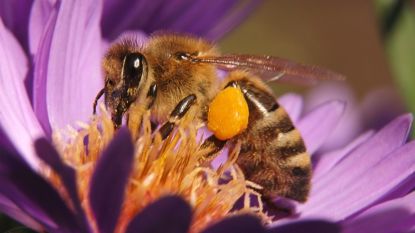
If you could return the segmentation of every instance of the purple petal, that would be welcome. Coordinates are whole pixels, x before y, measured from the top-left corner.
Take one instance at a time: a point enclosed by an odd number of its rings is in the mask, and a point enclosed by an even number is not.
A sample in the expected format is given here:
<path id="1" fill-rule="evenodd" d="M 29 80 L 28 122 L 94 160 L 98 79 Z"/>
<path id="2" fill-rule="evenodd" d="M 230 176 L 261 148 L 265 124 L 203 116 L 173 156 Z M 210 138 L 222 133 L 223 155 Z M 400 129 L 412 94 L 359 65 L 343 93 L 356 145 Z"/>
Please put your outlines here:
<path id="1" fill-rule="evenodd" d="M 220 166 L 225 164 L 228 161 L 229 147 L 224 147 L 219 154 L 212 160 L 211 165 L 213 169 L 217 170 Z"/>
<path id="2" fill-rule="evenodd" d="M 18 159 L 19 155 L 0 148 L 0 194 L 6 197 L 27 214 L 40 223 L 48 231 L 59 232 L 57 231 L 68 232 L 79 232 L 78 224 L 72 212 L 67 207 L 65 203 L 54 188 L 22 161 Z"/>
<path id="3" fill-rule="evenodd" d="M 296 123 L 298 120 L 302 112 L 303 108 L 303 97 L 297 94 L 290 93 L 282 96 L 278 98 L 278 103 L 284 107 L 284 108 L 287 112 L 293 122 Z"/>
<path id="4" fill-rule="evenodd" d="M 168 14 L 165 9 L 171 9 L 177 11 L 183 10 L 183 6 L 188 6 L 196 3 L 198 1 L 186 1 L 174 2 L 177 4 L 172 7 L 169 3 L 173 1 L 158 0 L 152 1 L 137 1 L 133 2 L 124 0 L 118 1 L 108 0 L 104 1 L 104 5 L 102 22 L 103 36 L 112 40 L 117 37 L 124 31 L 127 30 L 139 29 L 144 31 L 149 34 L 153 31 L 148 28 L 149 25 L 157 25 L 159 21 L 163 22 Z M 176 20 L 181 14 L 177 14 L 175 18 L 168 20 L 166 24 Z M 162 29 L 169 29 L 168 25 L 163 25 Z"/>
<path id="5" fill-rule="evenodd" d="M 6 70 L 6 67 L 2 67 L 2 71 L 4 76 L 8 75 L 13 76 L 13 79 L 17 79 L 19 81 L 23 81 L 26 76 L 28 69 L 28 63 L 27 58 L 21 47 L 19 43 L 9 30 L 8 30 L 0 19 L 0 34 L 2 54 L 4 57 L 2 60 L 3 66 L 10 65 L 8 66 L 12 66 Z M 5 77 L 11 79 L 11 77 Z"/>
<path id="6" fill-rule="evenodd" d="M 51 167 L 55 173 L 59 175 L 64 185 L 66 190 L 71 198 L 72 204 L 75 208 L 77 218 L 82 227 L 82 232 L 91 232 L 86 221 L 86 217 L 80 202 L 76 181 L 76 175 L 75 170 L 64 163 L 60 158 L 59 154 L 51 144 L 45 139 L 41 138 L 35 142 L 35 146 L 37 153 L 41 159 Z"/>
<path id="7" fill-rule="evenodd" d="M 415 173 L 413 173 L 404 180 L 399 184 L 390 192 L 386 194 L 383 198 L 376 202 L 378 203 L 394 199 L 403 197 L 404 196 L 410 192 L 414 190 L 415 184 Z"/>
<path id="8" fill-rule="evenodd" d="M 349 154 L 330 172 L 330 176 L 325 176 L 315 182 L 313 187 L 316 189 L 328 185 L 326 182 L 330 182 L 334 175 L 341 175 L 346 174 L 345 179 L 350 179 L 351 175 L 347 173 L 348 166 L 353 167 L 354 174 L 358 173 L 357 169 L 360 165 L 360 171 L 365 171 L 370 164 L 375 164 L 382 159 L 382 156 L 385 156 L 392 152 L 401 146 L 406 140 L 412 119 L 409 115 L 405 115 L 398 118 L 376 134 L 363 144 Z M 360 159 L 366 163 L 355 163 Z"/>
<path id="9" fill-rule="evenodd" d="M 0 148 L 2 148 L 9 151 L 14 151 L 16 150 L 15 147 L 8 137 L 5 133 L 3 129 L 0 126 Z"/>
<path id="10" fill-rule="evenodd" d="M 238 215 L 240 216 L 235 216 L 227 218 L 209 227 L 201 233 L 220 233 L 224 232 L 229 233 L 238 233 L 242 232 L 247 233 L 258 233 L 265 232 L 265 230 L 262 225 L 259 219 L 258 218 L 251 215 Z"/>
<path id="11" fill-rule="evenodd" d="M 0 64 L 0 127 L 8 138 L 14 143 L 16 148 L 33 167 L 37 167 L 37 162 L 32 143 L 34 139 L 44 134 L 34 114 L 26 92 L 23 81 L 28 69 L 26 56 L 11 33 L 5 28 L 0 20 L 0 60 L 2 61 Z"/>
<path id="12" fill-rule="evenodd" d="M 49 60 L 51 46 L 51 42 L 53 38 L 53 32 L 56 22 L 58 12 L 59 4 L 55 4 L 54 9 L 51 13 L 45 25 L 43 33 L 35 55 L 34 60 L 33 87 L 33 100 L 34 110 L 47 136 L 48 135 L 52 135 L 52 130 L 50 124 L 47 108 L 46 102 L 47 74 L 47 69 L 46 64 L 48 64 Z"/>
<path id="13" fill-rule="evenodd" d="M 305 106 L 307 111 L 311 110 L 325 102 L 332 100 L 338 100 L 346 103 L 346 106 L 343 115 L 339 121 L 334 131 L 318 151 L 329 151 L 346 145 L 360 133 L 363 131 L 362 116 L 359 106 L 357 106 L 354 94 L 349 86 L 342 82 L 327 82 L 329 83 L 324 83 L 311 90 L 307 95 L 305 99 L 306 101 Z"/>
<path id="14" fill-rule="evenodd" d="M 406 112 L 407 111 L 401 98 L 402 98 L 396 90 L 391 87 L 387 87 L 382 89 L 378 89 L 370 93 L 366 96 L 362 102 L 362 108 L 363 121 L 366 128 L 380 129 L 389 122 L 398 116 Z"/>
<path id="15" fill-rule="evenodd" d="M 337 224 L 326 221 L 320 220 L 305 220 L 303 221 L 296 222 L 294 223 L 290 223 L 278 226 L 267 230 L 267 233 L 338 233 L 342 232 L 341 227 Z"/>
<path id="16" fill-rule="evenodd" d="M 9 28 L 25 50 L 28 51 L 28 27 L 30 11 L 33 1 L 34 0 L 4 0 L 0 2 L 0 17 L 3 21 L 6 27 Z"/>
<path id="17" fill-rule="evenodd" d="M 415 152 L 415 143 L 411 143 L 391 154 L 377 165 L 362 175 L 362 179 L 352 185 L 348 185 L 348 190 L 337 198 L 348 198 L 337 207 L 342 211 L 337 211 L 334 217 L 338 217 L 340 218 L 348 216 L 361 210 L 381 200 L 391 192 L 398 188 L 401 182 L 405 181 L 412 174 L 415 169 L 415 159 L 413 155 Z M 327 207 L 333 204 L 331 203 L 327 203 Z"/>
<path id="18" fill-rule="evenodd" d="M 129 224 L 127 228 L 126 233 L 184 233 L 188 232 L 191 220 L 191 215 L 192 215 L 190 206 L 181 198 L 176 196 L 168 196 L 162 198 L 151 204 L 145 208 L 137 215 L 133 219 Z"/>
<path id="19" fill-rule="evenodd" d="M 132 168 L 133 160 L 133 154 L 134 150 L 129 132 L 126 128 L 121 128 L 117 134 L 102 155 L 97 164 L 91 179 L 89 198 L 92 210 L 97 222 L 99 232 L 106 233 L 112 233 L 117 222 L 123 201 L 126 185 Z"/>
<path id="20" fill-rule="evenodd" d="M 91 104 L 94 101 L 96 94 L 102 85 L 100 68 L 101 48 L 101 43 L 99 23 L 101 10 L 100 2 L 88 0 L 86 1 L 66 1 L 58 2 L 56 7 L 59 9 L 55 22 L 53 16 L 50 17 L 40 44 L 36 59 L 34 78 L 34 104 L 37 115 L 41 118 L 45 127 L 45 116 L 48 116 L 52 128 L 62 128 L 77 121 L 86 121 L 91 114 L 92 110 Z"/>
<path id="21" fill-rule="evenodd" d="M 43 230 L 42 226 L 32 218 L 25 213 L 7 198 L 1 195 L 0 196 L 0 212 L 5 214 L 26 226 L 34 230 L 41 231 Z"/>
<path id="22" fill-rule="evenodd" d="M 344 110 L 345 104 L 339 101 L 331 101 L 321 105 L 308 114 L 298 122 L 297 126 L 302 135 L 309 153 L 312 154 L 322 145 L 335 129 L 339 122 L 339 120 L 342 116 Z"/>
<path id="23" fill-rule="evenodd" d="M 158 30 L 169 30 L 179 32 L 185 32 L 215 40 L 219 38 L 238 24 L 257 6 L 260 1 L 256 0 L 244 1 L 233 0 L 222 2 L 203 0 L 194 1 L 190 0 L 180 1 L 176 0 L 170 1 L 161 0 L 153 1 L 120 1 L 108 0 L 104 2 L 103 18 L 102 23 L 103 33 L 106 38 L 113 39 L 126 30 L 135 30 L 140 29 L 149 34 Z"/>
<path id="24" fill-rule="evenodd" d="M 121 0 L 119 1 L 109 0 L 104 1 L 102 24 L 102 30 L 104 37 L 110 40 L 113 40 L 119 36 L 123 32 L 127 30 L 142 30 L 146 33 L 151 32 L 144 28 L 152 20 L 156 21 L 161 18 L 159 14 L 154 11 L 162 11 L 160 8 L 169 3 L 162 4 L 166 1 L 155 0 L 155 1 L 133 1 Z M 154 17 L 156 13 L 159 17 Z"/>
<path id="25" fill-rule="evenodd" d="M 322 155 L 318 155 L 313 158 L 317 161 L 314 162 L 313 176 L 313 180 L 318 180 L 320 176 L 324 175 L 328 172 L 339 163 L 342 159 L 356 148 L 367 141 L 369 138 L 373 136 L 374 132 L 375 131 L 368 131 L 360 136 L 350 143 L 345 147 L 341 149 L 330 152 Z"/>
<path id="26" fill-rule="evenodd" d="M 206 9 L 208 8 L 213 9 L 209 5 L 207 1 L 202 0 L 194 1 L 179 1 L 169 1 L 171 5 L 169 7 L 165 5 L 168 1 L 158 1 L 164 6 L 160 13 L 161 17 L 156 21 L 150 21 L 146 24 L 148 24 L 147 30 L 152 31 L 163 29 L 169 29 L 175 31 L 182 31 L 180 27 L 184 22 L 188 27 L 187 32 L 191 32 L 193 27 L 200 24 L 196 23 L 191 24 L 187 19 L 192 16 L 196 16 L 195 14 L 200 13 L 199 10 L 204 8 Z M 236 0 L 232 0 L 222 4 L 224 5 L 235 4 Z M 219 5 L 214 3 L 211 5 Z M 226 6 L 222 8 L 227 8 Z M 171 7 L 176 6 L 178 7 Z"/>
<path id="27" fill-rule="evenodd" d="M 237 10 L 235 10 L 231 13 L 227 13 L 213 28 L 206 33 L 205 37 L 211 40 L 215 41 L 219 39 L 225 35 L 227 33 L 236 27 L 244 21 L 260 4 L 263 0 L 252 0 L 244 3 L 244 6 L 243 6 Z"/>
<path id="28" fill-rule="evenodd" d="M 211 29 L 219 23 L 224 18 L 226 14 L 230 13 L 232 9 L 238 5 L 238 0 L 222 1 L 218 1 L 200 0 L 194 2 L 191 7 L 187 8 L 176 9 L 173 15 L 180 15 L 174 19 L 168 27 L 170 29 L 181 32 L 186 32 L 197 35 L 204 36 L 207 31 Z M 149 29 L 151 30 L 157 30 L 161 29 L 167 25 L 161 24 Z M 197 21 L 193 20 L 197 17 Z"/>
<path id="29" fill-rule="evenodd" d="M 415 221 L 414 217 L 415 213 L 415 193 L 411 193 L 405 197 L 382 203 L 367 210 L 355 217 L 342 223 L 344 231 L 344 233 L 357 233 L 374 232 L 378 233 L 401 232 L 409 232 L 411 227 L 415 226 Z"/>
<path id="30" fill-rule="evenodd" d="M 414 162 L 415 157 L 410 155 L 415 148 L 415 143 L 408 144 L 402 148 L 398 149 L 406 140 L 412 119 L 410 115 L 405 115 L 396 119 L 366 142 L 353 151 L 326 175 L 321 177 L 313 183 L 310 199 L 307 203 L 300 208 L 305 216 L 315 215 L 329 217 L 333 219 L 339 220 L 343 219 L 377 201 L 391 191 L 411 174 L 415 167 Z"/>
<path id="31" fill-rule="evenodd" d="M 39 55 L 35 57 L 38 51 L 42 39 L 46 41 L 50 44 L 51 38 L 46 36 L 47 34 L 45 33 L 46 29 L 51 30 L 50 23 L 55 23 L 58 8 L 58 4 L 55 4 L 57 0 L 44 0 L 42 1 L 34 1 L 30 14 L 29 31 L 29 51 L 31 58 L 36 58 L 35 64 L 40 63 Z M 40 86 L 38 82 L 36 88 L 34 86 L 34 74 L 33 67 L 25 81 L 26 86 L 29 97 L 33 104 L 33 98 L 34 88 L 38 94 L 42 89 L 42 93 L 46 93 L 45 89 L 47 84 Z M 39 110 L 37 110 L 38 116 L 42 116 L 40 118 L 43 126 L 46 132 L 50 132 L 50 128 L 49 121 L 47 115 L 46 107 L 44 104 L 40 115 Z M 49 53 L 45 57 L 45 49 L 43 52 L 42 59 L 48 59 Z M 34 103 L 38 104 L 39 100 Z"/>
<path id="32" fill-rule="evenodd" d="M 140 46 L 144 46 L 149 37 L 146 33 L 140 30 L 130 30 L 122 33 L 117 39 L 117 40 L 121 40 L 125 38 L 133 38 L 137 45 Z"/>
<path id="33" fill-rule="evenodd" d="M 34 55 L 37 51 L 41 40 L 44 33 L 50 17 L 53 11 L 58 11 L 57 10 L 57 7 L 54 6 L 55 1 L 51 0 L 43 0 L 41 1 L 34 1 L 33 5 L 30 12 L 29 33 L 29 44 L 30 54 Z M 56 12 L 55 13 L 56 18 Z"/>

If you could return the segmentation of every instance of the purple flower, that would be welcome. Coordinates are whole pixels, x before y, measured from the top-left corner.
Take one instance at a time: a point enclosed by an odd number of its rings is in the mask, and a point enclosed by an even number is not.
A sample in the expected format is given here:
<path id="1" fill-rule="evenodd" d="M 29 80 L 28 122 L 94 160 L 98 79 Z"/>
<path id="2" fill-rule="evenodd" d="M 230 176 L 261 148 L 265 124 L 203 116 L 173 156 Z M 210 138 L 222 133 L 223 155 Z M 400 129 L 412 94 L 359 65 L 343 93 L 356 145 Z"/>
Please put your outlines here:
<path id="1" fill-rule="evenodd" d="M 212 40 L 217 40 L 244 20 L 261 1 L 257 0 L 239 1 L 241 0 L 231 0 L 223 2 L 215 2 L 207 0 L 179 0 L 167 1 L 163 0 L 151 1 L 137 1 L 133 2 L 125 0 L 120 1 L 112 0 L 105 0 L 104 4 L 102 20 L 102 32 L 104 37 L 110 40 L 114 40 L 126 30 L 140 30 L 145 33 L 151 33 L 158 30 L 171 30 L 177 32 L 184 32 L 196 35 Z"/>
<path id="2" fill-rule="evenodd" d="M 414 194 L 410 193 L 414 186 L 413 142 L 405 143 L 412 118 L 408 115 L 401 116 L 377 132 L 369 131 L 357 137 L 347 145 L 339 143 L 334 151 L 314 153 L 324 146 L 343 113 L 345 105 L 342 101 L 330 101 L 320 105 L 302 117 L 302 98 L 294 94 L 285 95 L 279 99 L 301 131 L 308 149 L 313 156 L 314 173 L 311 196 L 305 204 L 296 206 L 297 215 L 271 223 L 273 227 L 264 228 L 256 217 L 237 212 L 235 217 L 227 217 L 234 203 L 241 197 L 255 193 L 250 185 L 228 160 L 225 164 L 232 172 L 232 180 L 224 186 L 217 181 L 224 172 L 193 166 L 191 160 L 196 145 L 184 143 L 194 139 L 178 134 L 174 135 L 182 143 L 163 147 L 167 151 L 159 152 L 162 142 L 148 143 L 151 139 L 145 131 L 133 145 L 128 130 L 122 129 L 115 135 L 106 115 L 91 118 L 92 103 L 96 94 L 102 85 L 100 67 L 101 56 L 108 43 L 126 30 L 142 30 L 134 34 L 144 40 L 145 34 L 158 29 L 169 29 L 189 32 L 215 40 L 239 22 L 258 1 L 251 1 L 240 11 L 230 12 L 240 1 L 227 1 L 224 5 L 210 1 L 137 1 L 133 4 L 129 1 L 28 1 L 0 3 L 0 114 L 0 210 L 31 228 L 51 232 L 158 232 L 185 232 L 189 230 L 209 232 L 339 232 L 340 224 L 345 232 L 396 232 L 413 230 L 415 223 L 413 218 Z M 265 221 L 269 220 L 261 210 L 247 203 L 245 208 Z M 15 17 L 19 9 L 31 14 Z M 78 128 L 64 130 L 69 124 Z M 171 150 L 177 147 L 181 154 Z"/>
<path id="3" fill-rule="evenodd" d="M 64 186 L 72 206 L 70 208 L 54 188 L 26 164 L 15 151 L 2 149 L 0 161 L 2 165 L 1 170 L 1 207 L 3 212 L 17 219 L 33 229 L 41 229 L 51 232 L 90 232 L 96 227 L 99 232 L 114 232 L 122 207 L 122 200 L 128 177 L 132 171 L 133 147 L 128 131 L 124 128 L 120 130 L 101 157 L 94 171 L 91 182 L 91 190 L 88 197 L 91 204 L 91 210 L 95 217 L 96 225 L 87 222 L 87 217 L 79 198 L 74 169 L 63 162 L 55 149 L 46 139 L 40 139 L 36 141 L 36 149 L 41 159 L 55 171 Z M 192 214 L 190 206 L 181 198 L 174 196 L 166 196 L 147 206 L 137 215 L 133 217 L 126 227 L 124 232 L 189 232 Z M 228 218 L 203 230 L 210 233 L 221 232 L 247 232 L 288 232 L 288 229 L 301 231 L 314 229 L 316 233 L 320 229 L 325 229 L 329 232 L 339 232 L 338 226 L 324 221 L 304 221 L 298 224 L 289 224 L 273 229 L 265 229 L 257 218 L 250 215 L 241 215 Z"/>
<path id="4" fill-rule="evenodd" d="M 345 146 L 327 152 L 311 154 L 314 168 L 311 194 L 306 204 L 296 205 L 296 216 L 273 224 L 275 225 L 315 217 L 339 223 L 343 226 L 345 232 L 409 232 L 415 225 L 413 214 L 415 204 L 413 191 L 415 183 L 414 175 L 415 167 L 415 159 L 413 155 L 415 147 L 414 142 L 407 142 L 413 116 L 407 114 L 397 118 L 379 130 L 369 130 L 361 134 Z M 338 124 L 344 104 L 332 101 L 319 106 L 298 122 L 298 126 L 311 153 L 317 148 L 314 144 L 321 145 L 319 137 L 310 137 L 310 131 L 325 132 L 325 135 L 330 135 L 332 129 Z M 281 100 L 294 117 L 299 113 L 302 106 L 299 96 L 296 101 Z M 314 124 L 313 130 L 308 123 L 313 122 L 313 115 L 321 122 Z M 334 105 L 325 112 L 321 109 L 330 104 Z"/>
<path id="5" fill-rule="evenodd" d="M 357 101 L 355 95 L 346 82 L 326 82 L 314 87 L 306 94 L 304 111 L 308 112 L 323 103 L 335 99 L 340 100 L 347 103 L 345 111 L 339 122 L 330 137 L 319 150 L 318 153 L 321 153 L 345 146 L 361 134 L 370 129 L 380 129 L 396 117 L 405 113 L 405 108 L 397 93 L 391 88 L 383 88 L 372 91 L 365 95 L 362 101 Z"/>

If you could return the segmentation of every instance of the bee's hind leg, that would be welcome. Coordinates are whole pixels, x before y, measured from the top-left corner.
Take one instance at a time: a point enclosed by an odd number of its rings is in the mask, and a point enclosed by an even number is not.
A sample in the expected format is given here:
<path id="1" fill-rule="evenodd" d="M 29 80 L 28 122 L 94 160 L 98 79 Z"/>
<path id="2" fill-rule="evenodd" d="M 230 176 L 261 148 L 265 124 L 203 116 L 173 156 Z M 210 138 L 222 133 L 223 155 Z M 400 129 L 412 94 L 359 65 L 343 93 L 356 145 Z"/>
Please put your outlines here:
<path id="1" fill-rule="evenodd" d="M 218 139 L 215 135 L 212 134 L 211 136 L 206 139 L 205 140 L 201 146 L 200 148 L 205 151 L 201 157 L 201 161 L 198 162 L 202 163 L 206 163 L 212 161 L 224 147 L 227 141 L 228 140 L 222 140 Z"/>
<path id="2" fill-rule="evenodd" d="M 196 95 L 192 94 L 191 94 L 180 101 L 176 106 L 171 113 L 169 118 L 168 121 L 163 124 L 158 131 L 160 133 L 161 137 L 163 140 L 167 138 L 170 134 L 173 131 L 174 127 L 183 116 L 187 113 L 190 108 L 196 101 Z"/>

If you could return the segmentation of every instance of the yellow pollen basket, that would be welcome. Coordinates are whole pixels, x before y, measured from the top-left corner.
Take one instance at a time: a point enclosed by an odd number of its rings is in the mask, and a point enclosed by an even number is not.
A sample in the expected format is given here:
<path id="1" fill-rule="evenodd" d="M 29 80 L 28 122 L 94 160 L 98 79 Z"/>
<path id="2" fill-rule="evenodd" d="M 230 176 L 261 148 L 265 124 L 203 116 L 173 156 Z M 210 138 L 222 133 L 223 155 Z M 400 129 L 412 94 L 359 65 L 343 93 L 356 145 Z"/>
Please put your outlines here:
<path id="1" fill-rule="evenodd" d="M 249 111 L 248 106 L 243 94 L 239 88 L 232 87 L 228 87 L 218 93 L 209 106 L 208 117 L 208 129 L 212 131 L 217 138 L 221 140 L 226 140 L 231 138 L 239 134 L 246 129 L 248 125 Z"/>

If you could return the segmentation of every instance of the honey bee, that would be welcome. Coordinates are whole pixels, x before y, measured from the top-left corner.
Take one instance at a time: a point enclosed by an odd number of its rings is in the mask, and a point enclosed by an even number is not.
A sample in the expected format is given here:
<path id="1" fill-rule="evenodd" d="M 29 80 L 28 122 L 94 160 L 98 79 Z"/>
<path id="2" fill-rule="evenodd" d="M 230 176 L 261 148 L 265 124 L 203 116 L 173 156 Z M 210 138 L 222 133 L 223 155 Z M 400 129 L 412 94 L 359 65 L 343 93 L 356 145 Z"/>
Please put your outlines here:
<path id="1" fill-rule="evenodd" d="M 229 139 L 220 139 L 212 134 L 201 146 L 208 151 L 206 158 L 212 158 L 228 143 L 232 145 L 239 141 L 241 145 L 240 152 L 237 162 L 247 179 L 262 186 L 261 194 L 267 201 L 277 197 L 282 197 L 305 203 L 310 189 L 311 163 L 303 139 L 285 110 L 277 103 L 272 91 L 263 80 L 300 83 L 305 84 L 312 83 L 322 79 L 342 79 L 342 76 L 325 69 L 295 63 L 284 59 L 268 56 L 240 55 L 221 55 L 215 45 L 202 39 L 186 35 L 162 33 L 152 35 L 144 45 L 138 45 L 134 40 L 126 39 L 111 46 L 103 60 L 103 66 L 105 78 L 105 86 L 98 94 L 94 103 L 94 114 L 98 98 L 105 94 L 105 103 L 111 114 L 115 129 L 121 125 L 123 117 L 133 102 L 145 101 L 153 119 L 159 123 L 165 123 L 158 129 L 163 139 L 168 136 L 182 117 L 192 111 L 200 122 L 206 122 L 210 103 L 221 90 L 228 87 L 235 87 L 240 89 L 248 106 L 249 112 L 248 124 L 245 130 Z M 218 68 L 229 72 L 225 80 L 220 80 L 217 73 Z"/>

